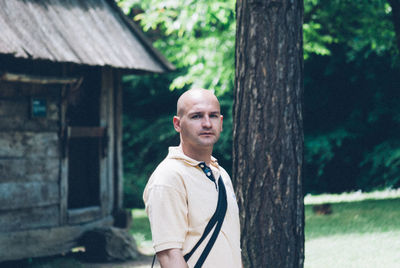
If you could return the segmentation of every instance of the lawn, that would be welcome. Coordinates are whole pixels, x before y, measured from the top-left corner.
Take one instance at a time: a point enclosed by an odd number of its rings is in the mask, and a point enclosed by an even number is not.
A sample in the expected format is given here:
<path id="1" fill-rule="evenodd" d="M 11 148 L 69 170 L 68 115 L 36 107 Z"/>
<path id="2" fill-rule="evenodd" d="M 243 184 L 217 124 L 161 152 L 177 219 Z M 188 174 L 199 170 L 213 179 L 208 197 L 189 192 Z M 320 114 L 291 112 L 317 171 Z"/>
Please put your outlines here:
<path id="1" fill-rule="evenodd" d="M 359 192 L 337 195 L 306 196 L 305 201 L 305 235 L 306 239 L 305 250 L 305 267 L 363 267 L 389 267 L 400 267 L 400 191 L 389 190 L 381 192 L 365 193 Z M 133 209 L 134 224 L 131 231 L 141 250 L 147 254 L 152 254 L 151 235 L 147 218 L 143 209 Z M 332 207 L 332 214 L 326 215 L 315 215 L 311 209 L 314 204 L 330 203 Z"/>

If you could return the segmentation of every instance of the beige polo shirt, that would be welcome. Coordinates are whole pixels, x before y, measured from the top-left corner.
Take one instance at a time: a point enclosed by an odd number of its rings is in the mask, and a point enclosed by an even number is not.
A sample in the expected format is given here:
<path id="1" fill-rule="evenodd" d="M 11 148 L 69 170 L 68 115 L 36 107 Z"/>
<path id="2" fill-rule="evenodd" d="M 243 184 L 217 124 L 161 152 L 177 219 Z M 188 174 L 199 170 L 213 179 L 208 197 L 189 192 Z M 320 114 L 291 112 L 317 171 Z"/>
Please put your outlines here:
<path id="1" fill-rule="evenodd" d="M 198 166 L 200 162 L 185 156 L 180 147 L 170 147 L 168 155 L 158 166 L 151 176 L 146 186 L 143 196 L 151 227 L 153 243 L 156 252 L 173 248 L 181 248 L 184 255 L 190 251 L 201 237 L 206 226 L 216 209 L 218 198 L 218 192 L 214 182 L 207 178 L 202 169 Z M 207 268 L 230 268 L 241 267 L 240 230 L 238 210 L 234 192 L 230 178 L 226 171 L 218 165 L 216 159 L 212 158 L 211 168 L 217 184 L 221 174 L 227 193 L 227 212 L 220 232 L 214 245 L 202 267 Z M 213 232 L 211 232 L 188 261 L 189 267 L 193 267 L 197 261 Z"/>

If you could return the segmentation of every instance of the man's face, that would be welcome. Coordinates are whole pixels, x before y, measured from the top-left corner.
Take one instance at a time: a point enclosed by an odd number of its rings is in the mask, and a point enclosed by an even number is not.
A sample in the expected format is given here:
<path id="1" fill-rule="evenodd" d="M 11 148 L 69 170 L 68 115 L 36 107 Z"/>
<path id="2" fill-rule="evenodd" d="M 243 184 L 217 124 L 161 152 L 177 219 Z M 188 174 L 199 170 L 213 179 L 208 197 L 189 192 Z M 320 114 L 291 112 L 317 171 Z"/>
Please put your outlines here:
<path id="1" fill-rule="evenodd" d="M 181 140 L 183 144 L 191 149 L 211 147 L 212 148 L 219 138 L 222 130 L 222 122 L 223 118 L 220 112 L 220 107 L 218 101 L 214 95 L 202 92 L 198 92 L 198 94 L 194 94 L 186 98 L 183 104 L 182 110 L 178 116 L 174 118 L 174 124 L 175 128 L 181 135 Z"/>

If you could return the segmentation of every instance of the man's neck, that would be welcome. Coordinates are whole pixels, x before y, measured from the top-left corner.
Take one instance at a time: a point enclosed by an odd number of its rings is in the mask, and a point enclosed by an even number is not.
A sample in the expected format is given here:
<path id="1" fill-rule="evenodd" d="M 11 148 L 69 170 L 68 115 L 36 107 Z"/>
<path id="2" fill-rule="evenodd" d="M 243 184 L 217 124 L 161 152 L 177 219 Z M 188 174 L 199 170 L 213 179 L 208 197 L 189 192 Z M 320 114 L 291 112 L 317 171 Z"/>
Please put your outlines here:
<path id="1" fill-rule="evenodd" d="M 192 148 L 188 148 L 188 147 L 181 143 L 180 146 L 181 147 L 184 154 L 189 157 L 193 159 L 201 162 L 205 162 L 208 167 L 211 163 L 211 157 L 213 148 L 211 147 L 212 148 L 205 147 L 207 148 L 200 148 L 196 149 Z"/>

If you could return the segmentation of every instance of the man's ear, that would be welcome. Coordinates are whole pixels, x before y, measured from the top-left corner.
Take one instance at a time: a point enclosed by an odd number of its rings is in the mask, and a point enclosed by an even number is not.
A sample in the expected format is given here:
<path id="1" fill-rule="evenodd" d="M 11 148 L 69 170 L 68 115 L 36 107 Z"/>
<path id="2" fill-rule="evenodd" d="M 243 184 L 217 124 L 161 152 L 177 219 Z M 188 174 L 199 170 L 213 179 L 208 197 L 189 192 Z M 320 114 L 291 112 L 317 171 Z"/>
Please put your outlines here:
<path id="1" fill-rule="evenodd" d="M 180 118 L 178 116 L 174 116 L 173 119 L 173 123 L 174 127 L 177 132 L 180 132 L 181 128 L 180 127 Z"/>
<path id="2" fill-rule="evenodd" d="M 221 123 L 221 132 L 223 129 L 223 115 L 220 115 Z"/>

